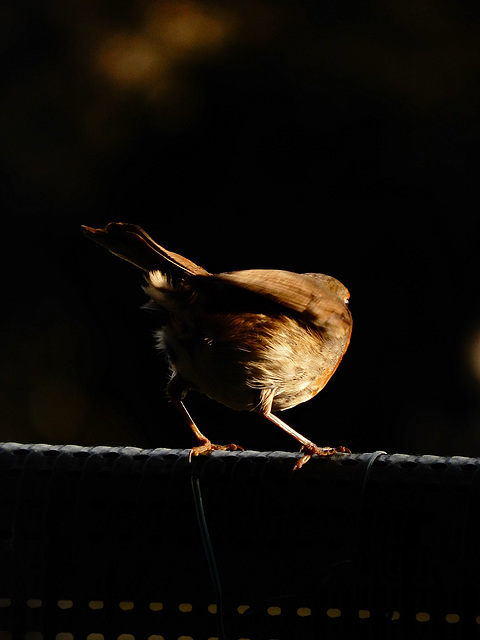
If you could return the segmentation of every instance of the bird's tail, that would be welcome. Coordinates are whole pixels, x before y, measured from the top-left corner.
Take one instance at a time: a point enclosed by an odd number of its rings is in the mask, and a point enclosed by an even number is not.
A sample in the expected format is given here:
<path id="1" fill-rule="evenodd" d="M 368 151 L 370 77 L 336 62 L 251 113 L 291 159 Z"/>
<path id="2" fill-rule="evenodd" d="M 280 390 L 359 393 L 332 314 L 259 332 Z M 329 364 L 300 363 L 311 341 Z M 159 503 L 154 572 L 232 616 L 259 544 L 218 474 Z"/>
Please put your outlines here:
<path id="1" fill-rule="evenodd" d="M 158 270 L 173 276 L 192 275 L 209 275 L 206 270 L 180 255 L 165 249 L 154 241 L 141 227 L 132 224 L 111 222 L 103 229 L 96 229 L 82 225 L 85 236 L 106 248 L 114 254 L 149 272 Z"/>

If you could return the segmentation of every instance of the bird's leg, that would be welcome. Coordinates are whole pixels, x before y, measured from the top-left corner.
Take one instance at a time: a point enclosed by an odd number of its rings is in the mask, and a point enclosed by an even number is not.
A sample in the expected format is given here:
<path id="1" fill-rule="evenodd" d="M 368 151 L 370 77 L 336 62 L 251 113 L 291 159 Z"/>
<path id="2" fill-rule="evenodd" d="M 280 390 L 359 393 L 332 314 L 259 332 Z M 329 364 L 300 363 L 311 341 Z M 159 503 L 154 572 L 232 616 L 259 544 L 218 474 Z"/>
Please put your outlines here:
<path id="1" fill-rule="evenodd" d="M 188 391 L 179 377 L 176 374 L 170 381 L 167 387 L 167 393 L 172 403 L 177 409 L 185 421 L 191 429 L 199 442 L 198 446 L 194 447 L 190 450 L 189 459 L 190 461 L 192 456 L 196 456 L 208 453 L 215 450 L 244 450 L 241 446 L 233 444 L 223 445 L 218 445 L 212 444 L 210 440 L 201 433 L 183 403 L 183 399 Z"/>
<path id="2" fill-rule="evenodd" d="M 348 448 L 341 446 L 336 448 L 328 447 L 320 447 L 296 431 L 275 415 L 271 413 L 271 407 L 273 402 L 274 390 L 268 390 L 268 394 L 265 395 L 259 411 L 264 417 L 293 437 L 302 445 L 302 452 L 305 454 L 298 460 L 294 466 L 294 471 L 300 469 L 313 455 L 328 456 L 340 453 L 345 453 L 350 454 L 351 452 Z"/>
<path id="3" fill-rule="evenodd" d="M 294 470 L 300 469 L 305 463 L 309 461 L 312 455 L 328 456 L 340 453 L 351 453 L 348 448 L 341 446 L 335 448 L 329 447 L 320 447 L 300 434 L 272 413 L 267 413 L 263 416 L 278 426 L 302 444 L 302 452 L 305 454 L 298 460 L 294 466 Z"/>

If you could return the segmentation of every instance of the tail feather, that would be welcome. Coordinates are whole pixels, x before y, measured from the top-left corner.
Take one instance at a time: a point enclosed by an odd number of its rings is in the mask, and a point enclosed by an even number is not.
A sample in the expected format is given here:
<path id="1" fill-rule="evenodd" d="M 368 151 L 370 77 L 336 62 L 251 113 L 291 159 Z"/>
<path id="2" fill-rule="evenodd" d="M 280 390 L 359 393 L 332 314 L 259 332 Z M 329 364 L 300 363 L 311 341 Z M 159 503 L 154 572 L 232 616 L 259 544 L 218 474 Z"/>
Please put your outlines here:
<path id="1" fill-rule="evenodd" d="M 96 229 L 82 225 L 85 236 L 108 249 L 109 251 L 148 272 L 158 270 L 173 275 L 208 275 L 207 271 L 181 255 L 167 250 L 155 242 L 141 227 L 132 224 L 111 222 L 103 229 Z"/>

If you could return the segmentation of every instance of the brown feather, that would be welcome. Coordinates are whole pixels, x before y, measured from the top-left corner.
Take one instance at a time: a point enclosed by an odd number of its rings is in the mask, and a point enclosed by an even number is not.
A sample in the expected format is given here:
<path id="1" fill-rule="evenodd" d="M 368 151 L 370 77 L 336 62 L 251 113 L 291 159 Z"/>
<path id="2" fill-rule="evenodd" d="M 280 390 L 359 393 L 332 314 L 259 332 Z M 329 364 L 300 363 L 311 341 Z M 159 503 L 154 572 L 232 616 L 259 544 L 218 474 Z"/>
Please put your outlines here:
<path id="1" fill-rule="evenodd" d="M 117 223 L 111 222 L 103 229 L 99 229 L 83 226 L 85 236 L 106 248 L 114 254 L 130 262 L 146 271 L 152 271 L 159 270 L 170 275 L 208 275 L 207 271 L 186 258 L 164 248 L 158 244 L 142 229 L 136 225 L 125 223 Z"/>
<path id="2" fill-rule="evenodd" d="M 258 294 L 282 306 L 295 311 L 306 321 L 317 327 L 327 327 L 335 333 L 342 334 L 349 330 L 351 318 L 345 306 L 345 300 L 348 300 L 348 290 L 335 279 L 319 274 L 299 274 L 292 272 L 280 270 L 254 269 L 218 274 L 213 277 L 219 280 L 230 283 L 241 288 Z M 339 297 L 338 292 L 331 291 L 332 285 L 343 288 L 343 296 Z"/>

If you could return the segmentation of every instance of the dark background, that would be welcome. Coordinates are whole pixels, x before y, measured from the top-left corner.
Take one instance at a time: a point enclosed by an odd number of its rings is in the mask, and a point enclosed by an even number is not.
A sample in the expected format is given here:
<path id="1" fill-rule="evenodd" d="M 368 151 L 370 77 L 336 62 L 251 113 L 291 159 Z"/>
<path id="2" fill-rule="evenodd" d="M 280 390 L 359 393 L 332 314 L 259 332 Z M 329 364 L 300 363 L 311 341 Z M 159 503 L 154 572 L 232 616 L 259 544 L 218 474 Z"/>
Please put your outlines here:
<path id="1" fill-rule="evenodd" d="M 350 289 L 354 327 L 351 346 L 333 380 L 315 400 L 281 415 L 288 423 L 321 445 L 345 444 L 354 450 L 480 456 L 480 347 L 478 159 L 480 87 L 480 13 L 475 3 L 385 0 L 374 2 L 199 2 L 127 1 L 51 2 L 3 2 L 0 11 L 0 45 L 3 55 L 0 112 L 0 179 L 2 246 L 2 303 L 0 335 L 0 439 L 24 442 L 190 447 L 194 439 L 165 397 L 166 366 L 153 347 L 152 318 L 138 309 L 144 301 L 141 272 L 82 238 L 79 225 L 103 226 L 111 220 L 138 223 L 162 244 L 213 271 L 260 267 L 333 274 Z M 295 442 L 256 415 L 236 413 L 192 393 L 187 403 L 202 430 L 216 442 L 237 442 L 247 448 L 296 450 Z"/>

